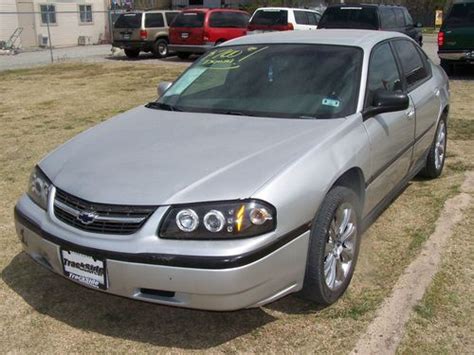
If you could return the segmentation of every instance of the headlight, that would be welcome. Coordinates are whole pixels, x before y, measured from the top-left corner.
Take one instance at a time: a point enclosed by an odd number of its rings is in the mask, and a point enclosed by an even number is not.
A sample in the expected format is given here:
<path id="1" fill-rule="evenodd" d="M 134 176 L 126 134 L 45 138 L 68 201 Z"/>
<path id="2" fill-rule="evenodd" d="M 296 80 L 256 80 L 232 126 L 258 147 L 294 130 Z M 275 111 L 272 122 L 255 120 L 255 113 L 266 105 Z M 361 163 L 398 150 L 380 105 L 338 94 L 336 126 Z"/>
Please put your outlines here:
<path id="1" fill-rule="evenodd" d="M 27 193 L 29 196 L 37 205 L 46 210 L 48 205 L 48 199 L 50 190 L 52 185 L 48 178 L 44 174 L 38 167 L 35 167 L 32 173 L 31 172 Z"/>
<path id="2" fill-rule="evenodd" d="M 242 201 L 217 202 L 176 206 L 172 206 L 166 214 L 159 228 L 159 236 L 163 238 L 178 239 L 222 239 L 243 238 L 256 236 L 273 231 L 276 226 L 276 211 L 274 207 L 265 202 L 257 200 L 246 200 Z"/>

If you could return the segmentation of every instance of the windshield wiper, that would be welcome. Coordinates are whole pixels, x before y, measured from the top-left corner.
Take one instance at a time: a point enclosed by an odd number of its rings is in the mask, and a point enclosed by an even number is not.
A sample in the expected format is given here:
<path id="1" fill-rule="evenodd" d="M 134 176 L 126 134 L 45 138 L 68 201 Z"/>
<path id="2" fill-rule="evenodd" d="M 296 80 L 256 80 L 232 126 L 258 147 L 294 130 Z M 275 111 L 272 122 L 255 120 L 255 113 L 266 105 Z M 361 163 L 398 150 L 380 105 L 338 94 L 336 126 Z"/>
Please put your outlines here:
<path id="1" fill-rule="evenodd" d="M 158 109 L 172 111 L 182 111 L 175 106 L 168 104 L 158 102 L 154 101 L 156 102 L 151 102 L 145 105 L 145 107 L 153 109 Z"/>

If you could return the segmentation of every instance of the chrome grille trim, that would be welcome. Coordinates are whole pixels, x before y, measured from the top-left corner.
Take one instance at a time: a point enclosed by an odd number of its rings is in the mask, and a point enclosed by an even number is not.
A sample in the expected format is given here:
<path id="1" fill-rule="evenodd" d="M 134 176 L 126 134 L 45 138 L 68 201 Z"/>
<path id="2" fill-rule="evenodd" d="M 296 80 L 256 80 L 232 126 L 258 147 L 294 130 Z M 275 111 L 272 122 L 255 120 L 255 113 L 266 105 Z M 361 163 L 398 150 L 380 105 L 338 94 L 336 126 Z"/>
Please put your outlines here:
<path id="1" fill-rule="evenodd" d="M 78 229 L 93 233 L 104 234 L 128 235 L 137 232 L 158 207 L 154 206 L 134 206 L 114 205 L 90 202 L 76 197 L 56 188 L 56 193 L 54 197 L 53 206 L 54 215 L 59 221 Z M 92 212 L 95 215 L 93 221 L 86 223 L 81 221 L 80 214 Z"/>
<path id="2" fill-rule="evenodd" d="M 144 221 L 147 217 L 111 217 L 113 216 L 106 217 L 98 215 L 95 219 L 95 221 L 99 221 L 113 223 L 140 223 Z M 77 210 L 59 201 L 55 200 L 54 202 L 54 206 L 64 211 L 77 218 L 83 210 Z"/>

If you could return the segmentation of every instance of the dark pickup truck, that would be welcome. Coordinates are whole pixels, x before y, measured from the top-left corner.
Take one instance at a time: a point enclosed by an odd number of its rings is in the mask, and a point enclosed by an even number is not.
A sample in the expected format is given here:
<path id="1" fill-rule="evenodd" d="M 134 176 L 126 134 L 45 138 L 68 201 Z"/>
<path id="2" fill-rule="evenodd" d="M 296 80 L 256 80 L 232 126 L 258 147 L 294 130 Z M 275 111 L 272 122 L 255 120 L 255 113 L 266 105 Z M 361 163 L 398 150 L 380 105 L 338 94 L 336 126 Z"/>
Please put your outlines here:
<path id="1" fill-rule="evenodd" d="M 448 75 L 453 74 L 457 64 L 474 64 L 474 0 L 456 0 L 448 13 L 438 34 L 438 54 L 441 61 L 441 65 Z"/>

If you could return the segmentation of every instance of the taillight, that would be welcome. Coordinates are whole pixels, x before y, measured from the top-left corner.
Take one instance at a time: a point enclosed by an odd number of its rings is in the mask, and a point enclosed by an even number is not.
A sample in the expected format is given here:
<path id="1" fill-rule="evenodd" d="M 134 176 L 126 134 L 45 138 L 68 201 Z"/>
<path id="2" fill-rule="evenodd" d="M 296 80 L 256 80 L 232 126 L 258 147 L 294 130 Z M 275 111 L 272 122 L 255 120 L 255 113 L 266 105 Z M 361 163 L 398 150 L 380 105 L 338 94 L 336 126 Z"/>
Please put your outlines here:
<path id="1" fill-rule="evenodd" d="M 207 32 L 203 32 L 203 41 L 209 41 L 210 39 L 210 37 L 208 33 Z"/>
<path id="2" fill-rule="evenodd" d="M 292 23 L 288 23 L 287 26 L 287 30 L 294 30 L 294 27 Z"/>
<path id="3" fill-rule="evenodd" d="M 445 39 L 445 33 L 440 31 L 438 34 L 438 40 L 437 38 L 438 46 L 441 47 L 444 45 Z"/>
<path id="4" fill-rule="evenodd" d="M 147 39 L 148 35 L 147 31 L 145 30 L 140 30 L 140 38 L 144 40 Z"/>

